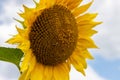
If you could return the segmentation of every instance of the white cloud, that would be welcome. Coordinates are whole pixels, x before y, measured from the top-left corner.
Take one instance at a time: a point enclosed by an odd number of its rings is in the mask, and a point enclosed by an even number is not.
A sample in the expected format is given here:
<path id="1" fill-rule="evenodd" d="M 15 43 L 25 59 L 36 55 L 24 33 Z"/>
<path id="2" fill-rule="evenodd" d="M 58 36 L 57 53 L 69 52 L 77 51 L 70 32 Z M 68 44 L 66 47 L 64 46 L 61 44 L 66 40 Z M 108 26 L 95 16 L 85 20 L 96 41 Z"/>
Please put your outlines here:
<path id="1" fill-rule="evenodd" d="M 0 76 L 0 80 L 16 80 L 18 79 L 13 79 L 7 78 Z"/>
<path id="2" fill-rule="evenodd" d="M 16 78 L 11 78 L 13 79 L 6 77 L 0 76 L 0 80 L 19 80 Z"/>
<path id="3" fill-rule="evenodd" d="M 4 62 L 0 61 L 0 80 L 19 80 L 16 78 L 18 78 L 20 73 L 19 72 L 16 66 L 13 64 L 6 62 Z"/>
<path id="4" fill-rule="evenodd" d="M 18 18 L 22 19 L 17 15 L 17 11 L 18 13 L 20 8 L 21 9 L 19 4 L 17 4 L 17 0 L 12 1 L 14 0 L 9 0 L 5 2 L 4 6 L 2 6 L 3 10 L 2 14 L 1 12 L 0 15 L 0 22 L 3 24 L 0 24 L 0 46 L 5 46 L 9 47 L 11 45 L 6 44 L 5 41 L 9 39 L 11 37 L 13 37 L 11 36 L 17 33 L 17 32 L 15 28 L 16 23 L 17 25 L 21 25 L 17 23 L 13 18 L 14 16 L 14 18 Z M 6 5 L 7 3 L 7 7 Z"/>
<path id="5" fill-rule="evenodd" d="M 117 1 L 111 0 L 103 0 L 97 1 L 99 0 L 94 0 L 95 2 L 92 8 L 91 8 L 93 11 L 94 13 L 94 10 L 99 13 L 99 17 L 96 19 L 103 21 L 104 23 L 98 27 L 95 29 L 97 29 L 99 33 L 95 36 L 94 35 L 94 39 L 97 44 L 100 48 L 99 50 L 95 50 L 94 54 L 95 53 L 99 53 L 104 57 L 110 59 L 120 59 L 120 51 L 119 46 L 120 48 L 119 42 L 120 44 L 120 39 L 119 34 L 120 34 L 119 30 L 120 30 L 119 24 L 120 18 L 119 13 L 120 15 L 120 10 L 118 10 L 120 6 L 120 1 L 116 0 Z M 12 34 L 16 33 L 15 24 L 14 22 L 13 24 L 13 17 L 17 17 L 19 18 L 16 12 L 19 12 L 19 8 L 20 10 L 22 6 L 19 6 L 16 1 L 18 0 L 8 0 L 8 1 L 4 7 L 4 13 L 0 15 L 0 21 L 3 21 L 4 24 L 0 25 L 0 46 L 10 46 L 4 43 L 9 37 L 12 37 L 8 35 L 11 34 Z M 89 66 L 87 70 L 86 71 L 87 76 L 85 77 L 84 77 L 77 72 L 73 69 L 72 68 L 71 76 L 71 80 L 106 80 L 100 76 Z M 32 4 L 30 0 L 26 0 L 26 1 L 23 0 L 23 2 L 27 4 L 29 7 Z M 0 80 L 10 80 L 6 77 L 0 75 Z M 10 79 L 13 80 L 17 80 L 17 78 L 13 79 Z M 8 69 L 8 65 L 6 65 L 7 67 Z M 4 71 L 6 70 L 5 68 Z M 14 72 L 13 74 L 15 74 Z M 95 9 L 92 9 L 93 8 Z M 1 65 L 0 67 L 1 68 Z M 1 70 L 0 71 L 1 73 Z"/>
<path id="6" fill-rule="evenodd" d="M 97 74 L 92 67 L 88 66 L 88 67 L 85 72 L 86 72 L 86 76 L 83 76 L 82 74 L 78 72 L 72 67 L 71 74 L 70 75 L 71 79 L 69 80 L 106 80 L 106 79 Z"/>
<path id="7" fill-rule="evenodd" d="M 3 9 L 3 11 L 0 15 L 0 21 L 4 22 L 2 23 L 4 24 L 8 24 L 12 22 L 13 21 L 13 17 L 17 16 L 16 12 L 18 11 L 17 8 L 20 7 L 16 4 L 16 0 L 14 1 L 6 1 L 4 6 L 2 7 Z M 7 6 L 6 7 L 6 5 L 7 5 Z"/>
<path id="8" fill-rule="evenodd" d="M 104 58 L 109 59 L 120 59 L 120 50 L 119 46 L 120 48 L 119 42 L 120 44 L 120 35 L 119 37 L 120 31 L 119 32 L 120 28 L 120 24 L 119 22 L 120 20 L 120 15 L 119 17 L 120 12 L 119 8 L 120 6 L 120 2 L 119 0 L 113 1 L 115 0 L 99 0 L 101 1 L 96 1 L 94 2 L 98 3 L 99 8 L 98 6 L 97 9 L 94 5 L 98 5 L 96 4 L 93 5 L 94 9 L 93 7 L 91 10 L 91 11 L 95 11 L 99 13 L 99 15 L 97 19 L 97 20 L 102 21 L 103 21 L 103 23 L 95 28 L 98 32 L 98 34 L 94 36 L 94 39 L 97 44 L 98 45 L 100 49 L 93 51 L 96 53 L 98 53 L 104 57 Z M 102 1 L 102 5 L 101 3 Z"/>
<path id="9" fill-rule="evenodd" d="M 6 24 L 0 25 L 0 46 L 7 46 L 7 47 L 11 45 L 6 44 L 5 41 L 6 41 L 11 37 L 12 37 L 13 34 L 17 33 L 15 28 L 15 24 L 13 23 L 8 24 L 10 25 L 4 25 Z"/>

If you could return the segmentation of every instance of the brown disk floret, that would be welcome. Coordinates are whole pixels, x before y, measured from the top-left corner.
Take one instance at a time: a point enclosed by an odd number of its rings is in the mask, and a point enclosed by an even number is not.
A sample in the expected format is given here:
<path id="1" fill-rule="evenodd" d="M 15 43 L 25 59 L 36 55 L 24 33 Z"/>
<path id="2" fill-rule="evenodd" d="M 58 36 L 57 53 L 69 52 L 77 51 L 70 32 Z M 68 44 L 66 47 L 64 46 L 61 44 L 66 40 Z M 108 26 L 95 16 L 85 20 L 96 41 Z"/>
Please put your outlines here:
<path id="1" fill-rule="evenodd" d="M 66 59 L 70 57 L 70 56 L 73 52 L 76 47 L 78 35 L 78 29 L 77 29 L 75 17 L 72 15 L 71 11 L 67 9 L 67 8 L 60 5 L 55 5 L 49 8 L 44 10 L 36 19 L 31 27 L 31 30 L 29 34 L 30 46 L 32 50 L 34 55 L 35 55 L 37 62 L 41 63 L 45 65 L 56 65 L 65 61 L 66 61 Z"/>

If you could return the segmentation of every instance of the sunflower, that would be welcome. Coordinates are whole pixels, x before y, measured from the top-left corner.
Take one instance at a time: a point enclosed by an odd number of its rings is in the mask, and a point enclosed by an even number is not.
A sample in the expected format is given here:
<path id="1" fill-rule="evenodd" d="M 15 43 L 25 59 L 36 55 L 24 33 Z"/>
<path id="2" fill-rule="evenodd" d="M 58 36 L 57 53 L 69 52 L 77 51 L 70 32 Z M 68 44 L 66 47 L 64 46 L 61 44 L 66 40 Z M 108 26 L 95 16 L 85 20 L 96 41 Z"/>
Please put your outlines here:
<path id="1" fill-rule="evenodd" d="M 15 35 L 10 39 L 7 42 L 11 44 L 17 44 L 17 47 L 23 51 L 24 55 L 21 64 L 20 62 L 20 67 L 21 75 L 19 79 L 20 80 L 69 80 L 69 74 L 71 66 L 72 65 L 78 71 L 85 75 L 84 69 L 86 69 L 87 68 L 86 59 L 93 59 L 88 50 L 88 48 L 97 48 L 93 41 L 90 37 L 98 31 L 93 30 L 92 28 L 97 25 L 101 23 L 102 22 L 95 22 L 94 19 L 97 15 L 97 13 L 84 13 L 90 6 L 93 2 L 93 1 L 83 5 L 79 4 L 83 1 L 81 0 L 41 0 L 37 2 L 33 0 L 36 6 L 35 8 L 29 8 L 24 5 L 23 4 L 24 10 L 25 11 L 21 13 L 17 13 L 24 19 L 24 21 L 16 20 L 22 24 L 23 28 L 20 28 L 16 27 L 18 34 Z"/>

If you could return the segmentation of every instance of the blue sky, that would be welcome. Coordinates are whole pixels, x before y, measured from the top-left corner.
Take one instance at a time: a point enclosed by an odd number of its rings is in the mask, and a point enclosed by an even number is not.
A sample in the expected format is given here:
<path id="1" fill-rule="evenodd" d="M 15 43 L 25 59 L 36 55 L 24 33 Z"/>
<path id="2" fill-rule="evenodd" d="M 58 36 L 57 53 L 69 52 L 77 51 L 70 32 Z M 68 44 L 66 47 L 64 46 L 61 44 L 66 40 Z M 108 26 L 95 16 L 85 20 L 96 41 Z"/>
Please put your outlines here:
<path id="1" fill-rule="evenodd" d="M 99 74 L 108 80 L 118 80 L 120 75 L 120 64 L 119 60 L 116 60 L 112 61 L 114 60 L 109 61 L 111 60 L 106 60 L 106 59 L 99 56 L 96 56 L 96 57 L 94 61 L 90 61 L 89 63 L 96 71 L 97 73 L 98 71 L 98 75 Z"/>
<path id="2" fill-rule="evenodd" d="M 119 80 L 120 70 L 120 35 L 119 37 L 120 31 L 120 8 L 119 10 L 120 5 L 120 1 L 118 0 L 94 0 L 94 2 L 90 9 L 87 11 L 92 12 L 98 12 L 99 14 L 96 20 L 101 21 L 103 21 L 103 24 L 100 25 L 95 28 L 98 32 L 93 38 L 95 42 L 99 47 L 100 49 L 90 50 L 95 59 L 93 60 L 87 60 L 88 64 L 88 68 L 86 70 L 86 77 L 83 76 L 76 71 L 72 68 L 70 75 L 71 75 L 71 80 Z M 16 14 L 21 10 L 23 10 L 22 5 L 23 4 L 25 4 L 30 7 L 34 7 L 34 5 L 32 2 L 32 0 L 1 0 L 0 3 L 0 46 L 5 46 L 10 47 L 12 46 L 5 43 L 4 43 L 7 39 L 11 37 L 10 35 L 16 33 L 15 25 L 21 25 L 12 19 L 14 18 L 12 17 L 21 18 Z M 19 76 L 19 72 L 15 65 L 14 65 L 10 63 L 0 61 L 0 80 L 17 80 Z M 92 0 L 82 0 L 84 1 L 83 4 Z"/>

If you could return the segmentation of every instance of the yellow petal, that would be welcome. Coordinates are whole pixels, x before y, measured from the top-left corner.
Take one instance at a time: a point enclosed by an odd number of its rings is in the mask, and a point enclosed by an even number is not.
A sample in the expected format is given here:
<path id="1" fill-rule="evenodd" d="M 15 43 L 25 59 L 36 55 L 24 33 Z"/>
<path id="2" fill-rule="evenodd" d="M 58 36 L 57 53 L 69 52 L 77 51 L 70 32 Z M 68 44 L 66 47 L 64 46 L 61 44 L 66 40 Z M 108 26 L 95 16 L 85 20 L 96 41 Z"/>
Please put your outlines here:
<path id="1" fill-rule="evenodd" d="M 14 20 L 22 24 L 24 29 L 26 28 L 24 25 L 24 21 L 14 18 L 13 17 Z"/>
<path id="2" fill-rule="evenodd" d="M 76 60 L 77 63 L 81 63 L 85 69 L 86 67 L 87 69 L 87 64 L 85 58 L 82 56 L 78 54 L 82 54 L 80 53 L 74 52 L 72 56 L 71 57 L 75 60 Z"/>
<path id="3" fill-rule="evenodd" d="M 38 4 L 36 4 L 36 9 L 39 10 L 45 9 L 47 5 L 45 4 L 47 4 L 47 0 L 40 0 Z"/>
<path id="4" fill-rule="evenodd" d="M 36 63 L 35 57 L 34 56 L 30 56 L 26 54 L 25 56 L 28 56 L 24 58 L 26 59 L 22 62 L 21 69 L 21 71 L 22 73 L 19 79 L 20 80 L 30 80 L 31 72 L 34 68 Z M 29 60 L 28 58 L 29 56 Z"/>
<path id="5" fill-rule="evenodd" d="M 53 78 L 53 66 L 45 66 L 44 73 L 44 80 L 52 80 Z M 49 73 L 49 74 L 48 75 L 48 73 Z"/>
<path id="6" fill-rule="evenodd" d="M 48 8 L 54 5 L 56 1 L 57 0 L 39 0 L 41 1 L 37 4 L 38 3 L 34 1 L 36 5 L 36 7 L 38 10 L 42 10 L 46 8 Z"/>
<path id="7" fill-rule="evenodd" d="M 19 80 L 25 80 L 26 75 L 28 70 L 25 70 L 21 75 L 19 78 Z"/>
<path id="8" fill-rule="evenodd" d="M 62 64 L 58 64 L 57 66 L 54 66 L 53 72 L 54 70 L 53 74 L 54 72 L 54 79 L 57 80 L 69 80 L 69 69 L 67 68 L 67 64 L 66 63 Z"/>
<path id="9" fill-rule="evenodd" d="M 21 43 L 23 42 L 23 38 L 18 34 L 14 36 L 13 37 L 6 41 L 6 43 L 12 44 Z"/>
<path id="10" fill-rule="evenodd" d="M 29 53 L 25 54 L 23 61 L 20 67 L 22 69 L 19 69 L 23 72 L 28 69 L 28 67 L 30 60 L 32 56 L 30 50 Z"/>
<path id="11" fill-rule="evenodd" d="M 30 80 L 30 78 L 32 70 L 34 70 L 36 62 L 36 60 L 34 56 L 33 56 L 30 61 L 28 66 L 29 66 L 27 73 L 25 77 L 25 80 Z"/>
<path id="12" fill-rule="evenodd" d="M 32 1 L 36 4 L 34 5 L 36 5 L 39 3 L 35 0 Z"/>
<path id="13" fill-rule="evenodd" d="M 92 21 L 95 17 L 96 19 L 96 16 L 99 14 L 95 13 L 87 13 L 81 16 L 77 17 L 76 22 L 78 23 L 82 23 L 83 21 L 83 23 L 88 21 Z"/>
<path id="14" fill-rule="evenodd" d="M 95 59 L 93 57 L 88 50 L 86 50 L 82 52 L 83 56 L 89 59 Z"/>
<path id="15" fill-rule="evenodd" d="M 30 46 L 30 41 L 26 40 L 24 40 L 24 42 L 18 45 L 19 50 L 20 49 L 25 53 L 29 50 Z"/>
<path id="16" fill-rule="evenodd" d="M 37 79 L 42 80 L 44 80 L 43 74 L 44 76 L 43 72 L 44 74 L 44 66 L 41 64 L 36 64 L 34 69 L 33 69 L 31 73 L 30 80 L 39 80 Z M 48 73 L 48 75 L 49 75 L 49 74 Z"/>
<path id="17" fill-rule="evenodd" d="M 68 7 L 68 3 L 72 0 L 62 0 L 62 5 L 66 6 L 67 7 Z"/>
<path id="18" fill-rule="evenodd" d="M 21 29 L 16 26 L 16 28 L 19 34 L 23 37 L 24 37 L 24 33 L 25 33 L 23 29 Z"/>
<path id="19" fill-rule="evenodd" d="M 17 14 L 25 20 L 27 19 L 27 16 L 25 15 L 25 11 L 24 13 L 19 13 Z"/>
<path id="20" fill-rule="evenodd" d="M 78 29 L 83 30 L 88 30 L 96 26 L 97 25 L 102 23 L 103 22 L 99 22 L 89 21 L 82 21 L 78 23 L 78 25 L 77 23 Z"/>
<path id="21" fill-rule="evenodd" d="M 78 55 L 81 56 L 85 58 L 91 59 L 95 59 L 93 57 L 87 49 L 88 48 L 82 48 L 77 46 L 75 50 L 76 53 L 80 53 L 76 55 Z"/>
<path id="22" fill-rule="evenodd" d="M 92 39 L 88 38 L 84 39 L 86 38 L 81 38 L 79 39 L 78 40 L 78 46 L 85 48 L 97 48 L 97 47 L 93 41 Z"/>
<path id="23" fill-rule="evenodd" d="M 56 0 L 46 0 L 47 2 L 46 6 L 49 8 L 50 7 L 54 5 Z"/>
<path id="24" fill-rule="evenodd" d="M 39 8 L 39 11 L 38 8 L 34 9 L 35 8 L 29 8 L 29 11 L 24 5 L 25 12 L 23 13 L 18 13 L 20 16 L 21 17 L 24 19 L 24 26 L 26 27 L 30 27 L 36 18 L 40 13 L 41 12 Z"/>
<path id="25" fill-rule="evenodd" d="M 70 10 L 76 9 L 82 1 L 83 0 L 69 0 L 68 7 Z"/>
<path id="26" fill-rule="evenodd" d="M 70 56 L 70 60 L 73 66 L 76 70 L 80 72 L 84 75 L 85 75 L 84 69 L 83 65 L 79 62 L 78 63 L 77 59 L 75 59 L 71 57 Z"/>
<path id="27" fill-rule="evenodd" d="M 93 30 L 79 30 L 79 35 L 78 33 L 79 38 L 81 38 L 90 37 L 97 33 L 97 31 Z"/>
<path id="28" fill-rule="evenodd" d="M 27 7 L 28 6 L 23 5 L 24 11 L 24 12 L 28 12 L 32 9 Z"/>
<path id="29" fill-rule="evenodd" d="M 67 6 L 67 4 L 69 0 L 56 0 L 56 4 L 60 5 Z"/>
<path id="30" fill-rule="evenodd" d="M 56 4 L 58 4 L 62 1 L 64 0 L 56 0 Z"/>
<path id="31" fill-rule="evenodd" d="M 87 10 L 91 5 L 93 2 L 93 0 L 87 4 L 81 6 L 75 9 L 74 8 L 73 14 L 74 16 L 78 16 L 86 11 L 87 11 Z"/>
<path id="32" fill-rule="evenodd" d="M 69 5 L 70 7 L 70 3 L 71 4 L 73 0 L 56 0 L 56 4 L 61 5 L 62 5 L 68 8 Z"/>

